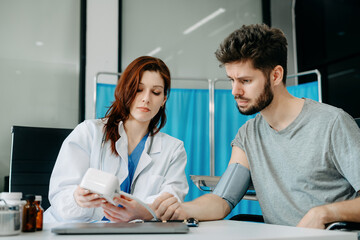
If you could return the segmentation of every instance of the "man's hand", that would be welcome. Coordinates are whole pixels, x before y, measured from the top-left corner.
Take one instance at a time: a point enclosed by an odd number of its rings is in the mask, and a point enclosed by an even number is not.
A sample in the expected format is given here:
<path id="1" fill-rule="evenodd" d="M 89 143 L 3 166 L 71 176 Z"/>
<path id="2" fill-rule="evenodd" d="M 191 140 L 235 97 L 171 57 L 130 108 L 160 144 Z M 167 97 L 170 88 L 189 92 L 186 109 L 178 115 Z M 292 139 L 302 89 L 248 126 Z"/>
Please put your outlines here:
<path id="1" fill-rule="evenodd" d="M 297 225 L 298 227 L 319 228 L 324 229 L 326 224 L 336 222 L 342 221 L 353 222 L 360 222 L 360 196 L 354 199 L 337 202 L 315 207 L 309 210 Z"/>
<path id="2" fill-rule="evenodd" d="M 164 193 L 157 198 L 156 198 L 151 207 L 154 211 L 157 217 L 158 218 L 162 220 L 172 220 L 181 219 L 179 220 L 187 219 L 188 217 L 186 213 L 183 209 L 181 204 L 176 197 L 169 193 Z"/>
<path id="3" fill-rule="evenodd" d="M 88 190 L 80 187 L 79 185 L 74 192 L 73 196 L 78 206 L 85 208 L 95 208 L 100 207 L 102 202 L 106 201 L 105 199 L 100 197 L 98 194 L 92 193 Z"/>
<path id="4" fill-rule="evenodd" d="M 126 197 L 122 195 L 118 197 L 113 197 L 113 201 L 117 204 L 122 206 L 114 206 L 113 204 L 109 203 L 104 203 L 100 206 L 103 208 L 104 212 L 106 218 L 114 222 L 128 222 L 135 219 L 139 219 L 148 220 L 152 219 L 152 216 L 147 209 L 140 204 L 135 200 Z"/>
<path id="5" fill-rule="evenodd" d="M 329 222 L 325 219 L 328 219 L 329 211 L 326 205 L 322 206 L 320 206 L 310 209 L 300 221 L 297 226 L 297 227 L 316 228 L 321 229 L 325 229 L 325 224 L 327 224 Z"/>

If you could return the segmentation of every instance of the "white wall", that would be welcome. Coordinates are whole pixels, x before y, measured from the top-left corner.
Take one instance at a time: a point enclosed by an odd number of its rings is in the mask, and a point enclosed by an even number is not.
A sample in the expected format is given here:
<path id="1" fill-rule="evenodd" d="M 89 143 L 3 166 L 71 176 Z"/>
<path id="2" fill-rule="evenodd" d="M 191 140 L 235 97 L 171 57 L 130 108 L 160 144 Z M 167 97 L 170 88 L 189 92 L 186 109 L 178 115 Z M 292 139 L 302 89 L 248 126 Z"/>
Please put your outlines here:
<path id="1" fill-rule="evenodd" d="M 87 21 L 86 44 L 86 101 L 85 118 L 88 119 L 95 118 L 94 111 L 94 77 L 99 72 L 118 72 L 118 24 L 119 20 L 118 7 L 118 0 L 108 0 L 104 1 L 96 0 L 87 0 Z"/>
<path id="2" fill-rule="evenodd" d="M 0 41 L 0 111 L 3 117 L 0 121 L 0 189 L 3 189 L 3 177 L 9 173 L 10 147 L 10 130 L 12 125 L 21 125 L 47 127 L 59 127 L 74 128 L 78 122 L 78 103 L 80 12 L 80 0 L 34 0 L 30 1 L 14 0 L 0 0 L 0 29 L 3 34 Z M 118 0 L 87 0 L 86 99 L 85 119 L 94 118 L 94 77 L 97 72 L 104 71 L 117 72 L 118 60 Z M 294 64 L 291 16 L 291 8 L 292 0 L 271 0 L 272 22 L 274 26 L 279 27 L 285 32 L 289 42 L 289 74 L 296 72 L 296 64 Z M 197 76 L 201 73 L 182 72 L 177 68 L 175 72 L 177 76 Z M 225 24 L 225 29 L 218 28 L 222 36 L 221 40 L 230 33 Z M 146 40 L 151 37 L 151 33 L 156 34 L 156 25 L 142 38 Z M 168 17 L 162 20 L 168 22 L 172 15 L 169 11 Z M 193 20 L 201 19 L 194 12 Z M 242 19 L 243 15 L 238 15 L 237 19 Z M 108 80 L 103 75 L 100 80 Z M 210 32 L 208 37 L 216 36 Z M 210 53 L 213 58 L 214 48 Z M 168 40 L 166 33 L 163 39 Z M 128 22 L 122 22 L 127 26 Z"/>
<path id="3" fill-rule="evenodd" d="M 280 28 L 286 36 L 288 43 L 288 75 L 295 74 L 298 72 L 297 67 L 296 43 L 295 28 L 293 21 L 293 14 L 292 10 L 296 0 L 271 0 L 271 23 L 272 27 Z M 295 85 L 296 78 L 291 78 L 287 80 L 287 86 Z"/>
<path id="4" fill-rule="evenodd" d="M 262 19 L 262 15 L 261 0 L 228 0 L 224 1 L 218 0 L 150 0 L 123 0 L 123 18 L 122 29 L 123 33 L 122 46 L 122 68 L 124 69 L 131 61 L 137 57 L 151 53 L 155 48 L 160 50 L 151 55 L 160 58 L 168 65 L 173 77 L 184 78 L 227 78 L 223 68 L 219 68 L 219 63 L 216 58 L 214 53 L 217 49 L 225 37 L 245 24 L 261 23 Z M 210 16 L 215 16 L 189 33 L 185 31 Z"/>
<path id="5" fill-rule="evenodd" d="M 0 7 L 0 111 L 1 115 L 0 124 L 0 192 L 4 186 L 4 176 L 9 175 L 9 169 L 11 146 L 11 126 L 16 125 L 41 127 L 74 128 L 78 122 L 79 90 L 79 70 L 80 0 L 34 0 L 30 1 L 16 0 L 0 0 Z"/>
<path id="6" fill-rule="evenodd" d="M 220 69 L 214 53 L 223 39 L 234 30 L 244 24 L 261 23 L 261 0 L 229 0 L 225 1 L 217 0 L 199 0 L 195 1 L 189 0 L 123 0 L 122 29 L 122 70 L 133 60 L 142 55 L 147 55 L 160 46 L 161 51 L 152 55 L 163 59 L 170 69 L 173 78 L 225 78 L 226 75 L 224 69 Z M 89 0 L 88 5 L 87 61 L 86 84 L 86 118 L 92 118 L 94 114 L 94 75 L 100 71 L 117 72 L 117 47 L 115 40 L 117 41 L 118 26 L 114 20 L 117 16 L 118 1 L 108 1 L 104 2 Z M 183 34 L 184 30 L 220 8 L 224 8 L 225 12 L 187 35 Z M 208 82 L 190 81 L 172 81 L 172 87 L 191 88 L 208 88 Z M 116 78 L 103 76 L 98 81 L 116 83 Z M 231 87 L 229 82 L 219 82 L 216 87 L 227 88 Z M 105 55 L 93 54 L 88 51 L 107 53 Z M 101 19 L 94 20 L 93 15 L 102 15 Z"/>
<path id="7" fill-rule="evenodd" d="M 173 77 L 196 78 L 225 78 L 224 69 L 220 69 L 214 55 L 215 51 L 222 40 L 235 29 L 239 28 L 243 24 L 258 23 L 262 21 L 260 1 L 230 0 L 226 1 L 216 0 L 201 0 L 197 1 L 187 0 L 123 0 L 122 28 L 122 70 L 133 60 L 140 55 L 146 55 L 156 48 L 161 46 L 161 51 L 153 55 L 163 59 L 170 69 Z M 118 2 L 114 0 L 102 1 L 88 0 L 87 45 L 86 94 L 86 118 L 94 118 L 94 77 L 97 72 L 102 71 L 117 72 L 117 59 L 118 15 Z M 283 30 L 288 40 L 288 75 L 297 72 L 295 60 L 296 53 L 293 42 L 292 9 L 293 0 L 271 0 L 271 7 L 272 25 Z M 220 7 L 225 8 L 226 12 L 190 34 L 185 36 L 182 31 Z M 172 87 L 189 88 L 208 88 L 207 82 L 189 81 L 173 81 Z M 99 78 L 99 82 L 116 83 L 116 78 L 103 75 Z M 216 84 L 218 88 L 231 88 L 229 83 L 220 82 Z M 296 79 L 288 79 L 288 85 L 293 85 Z"/>

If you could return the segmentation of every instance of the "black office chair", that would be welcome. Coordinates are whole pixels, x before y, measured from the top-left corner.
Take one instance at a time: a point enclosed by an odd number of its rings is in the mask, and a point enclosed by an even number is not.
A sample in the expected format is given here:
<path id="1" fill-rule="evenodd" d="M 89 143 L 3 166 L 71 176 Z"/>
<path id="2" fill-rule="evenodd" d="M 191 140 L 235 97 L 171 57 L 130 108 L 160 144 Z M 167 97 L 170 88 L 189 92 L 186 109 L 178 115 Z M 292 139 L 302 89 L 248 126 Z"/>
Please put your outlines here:
<path id="1" fill-rule="evenodd" d="M 360 129 L 360 118 L 356 118 L 354 119 L 357 124 L 359 127 Z"/>
<path id="2" fill-rule="evenodd" d="M 12 126 L 12 139 L 10 167 L 9 190 L 11 192 L 22 192 L 24 195 L 29 194 L 42 195 L 42 207 L 46 210 L 50 205 L 48 198 L 49 182 L 52 170 L 63 141 L 70 133 L 73 129 L 51 128 L 28 127 L 20 126 Z"/>

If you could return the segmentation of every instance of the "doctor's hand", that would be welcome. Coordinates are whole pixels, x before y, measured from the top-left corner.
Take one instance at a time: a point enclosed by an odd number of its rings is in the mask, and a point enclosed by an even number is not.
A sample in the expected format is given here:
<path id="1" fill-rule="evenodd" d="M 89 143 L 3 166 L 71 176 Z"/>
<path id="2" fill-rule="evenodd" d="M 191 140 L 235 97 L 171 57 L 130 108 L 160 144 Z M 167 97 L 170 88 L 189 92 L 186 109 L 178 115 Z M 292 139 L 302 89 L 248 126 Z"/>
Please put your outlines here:
<path id="1" fill-rule="evenodd" d="M 102 207 L 104 211 L 105 217 L 111 221 L 116 222 L 128 222 L 132 220 L 137 219 L 149 220 L 153 218 L 150 212 L 144 207 L 135 200 L 126 197 L 122 195 L 119 196 L 121 197 L 115 197 L 114 196 L 113 201 L 117 204 L 122 206 L 114 206 L 113 204 L 109 203 L 102 203 L 101 206 Z"/>
<path id="2" fill-rule="evenodd" d="M 85 208 L 95 208 L 100 207 L 102 202 L 106 201 L 105 199 L 100 197 L 98 194 L 92 193 L 88 190 L 80 187 L 79 185 L 75 190 L 73 195 L 75 200 L 78 205 L 79 206 Z"/>
<path id="3" fill-rule="evenodd" d="M 169 193 L 165 192 L 157 198 L 155 200 L 151 206 L 151 207 L 154 211 L 157 217 L 158 218 L 162 220 L 180 220 L 187 219 L 188 217 L 181 204 L 175 196 Z"/>

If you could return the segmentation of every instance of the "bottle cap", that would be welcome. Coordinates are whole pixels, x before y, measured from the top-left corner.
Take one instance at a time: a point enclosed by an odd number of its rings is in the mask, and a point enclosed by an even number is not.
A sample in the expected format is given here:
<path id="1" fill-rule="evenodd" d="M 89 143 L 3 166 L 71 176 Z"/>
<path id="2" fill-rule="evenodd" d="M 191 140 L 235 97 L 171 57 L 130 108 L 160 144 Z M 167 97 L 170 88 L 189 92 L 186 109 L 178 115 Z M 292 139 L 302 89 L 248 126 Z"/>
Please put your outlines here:
<path id="1" fill-rule="evenodd" d="M 1 199 L 10 200 L 21 200 L 22 196 L 22 192 L 2 192 L 1 194 L 0 192 L 0 197 Z"/>
<path id="2" fill-rule="evenodd" d="M 31 194 L 27 194 L 26 196 L 25 194 L 25 200 L 34 201 L 35 199 L 35 195 Z"/>
<path id="3" fill-rule="evenodd" d="M 40 195 L 36 195 L 35 197 L 35 201 L 42 201 L 42 196 Z"/>

